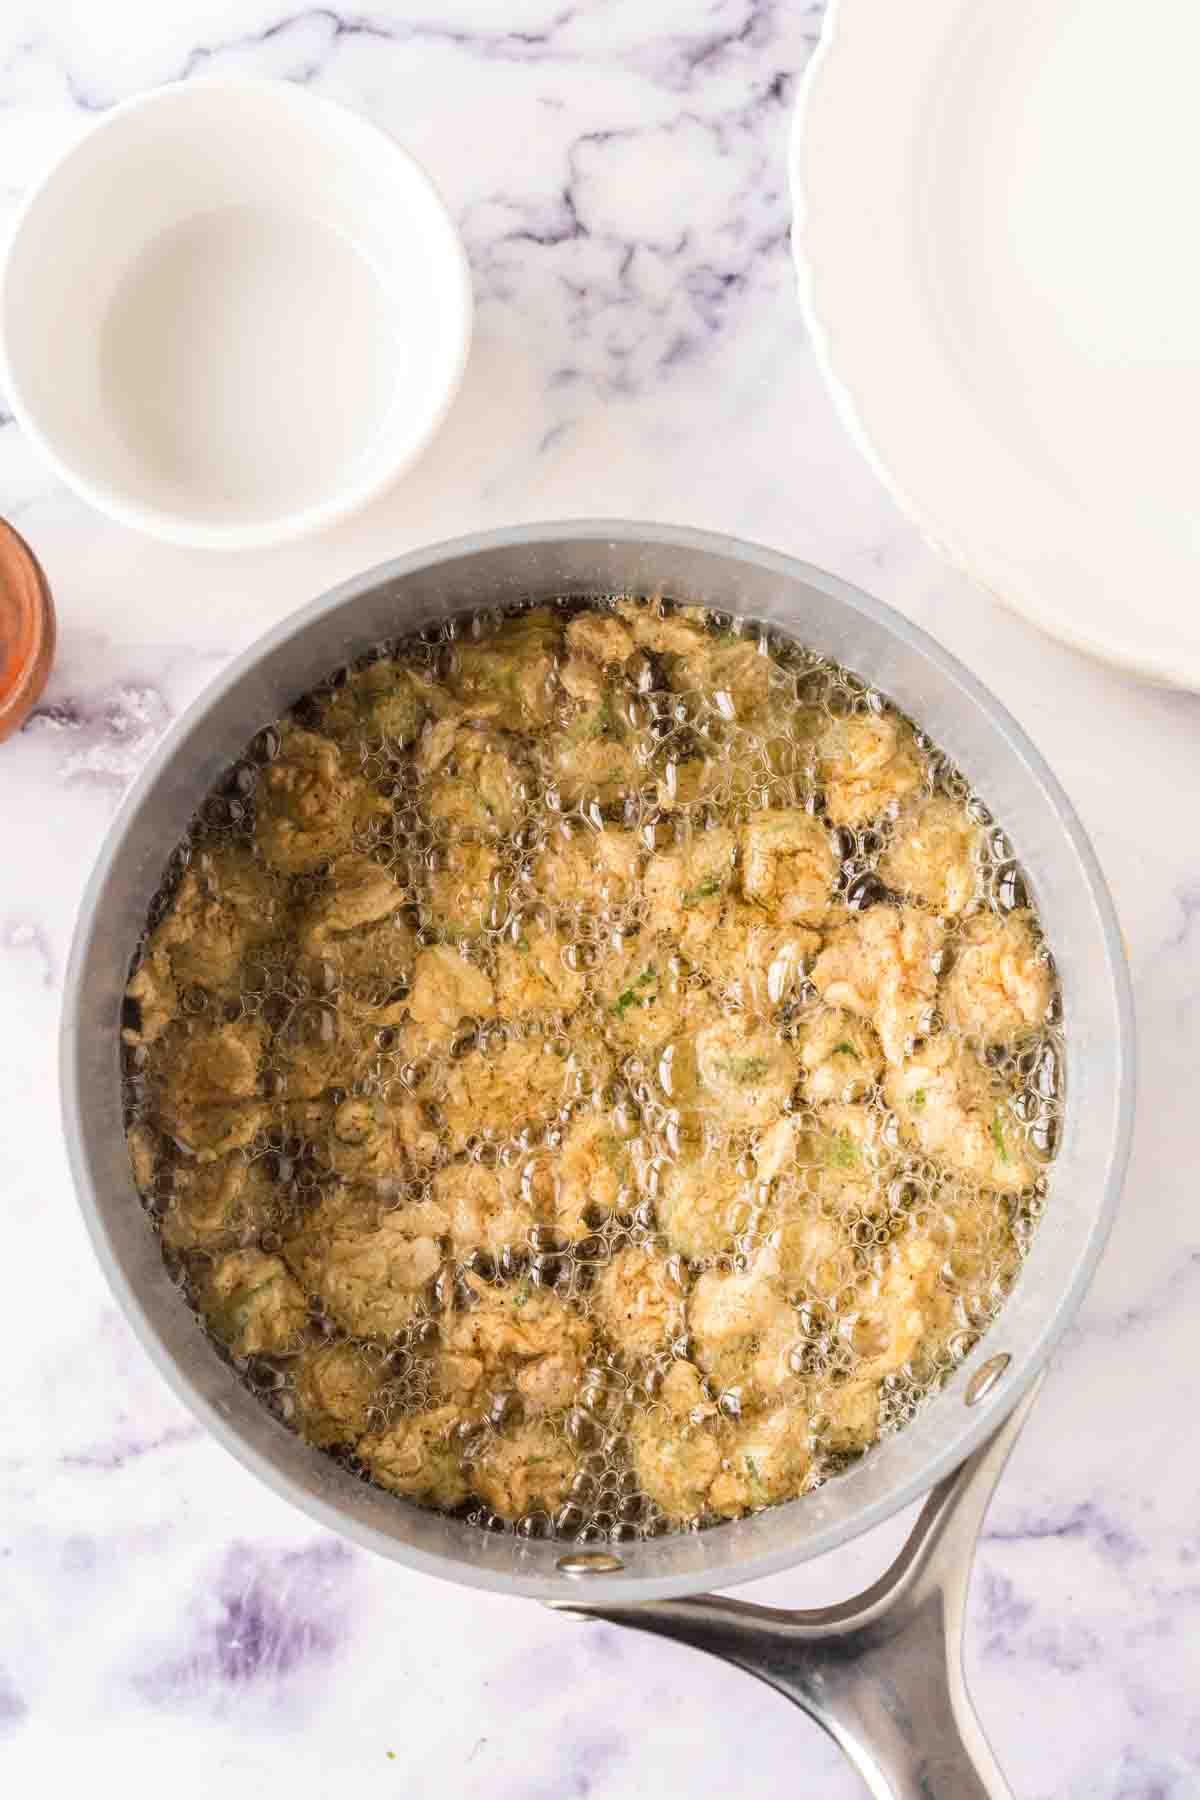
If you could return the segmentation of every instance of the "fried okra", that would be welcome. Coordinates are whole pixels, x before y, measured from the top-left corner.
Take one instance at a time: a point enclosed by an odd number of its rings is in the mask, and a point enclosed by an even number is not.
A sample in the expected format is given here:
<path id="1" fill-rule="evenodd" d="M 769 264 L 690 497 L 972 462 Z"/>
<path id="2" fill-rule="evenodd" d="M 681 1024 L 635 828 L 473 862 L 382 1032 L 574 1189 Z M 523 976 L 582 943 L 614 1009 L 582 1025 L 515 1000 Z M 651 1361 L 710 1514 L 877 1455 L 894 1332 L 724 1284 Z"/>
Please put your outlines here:
<path id="1" fill-rule="evenodd" d="M 447 1230 L 447 1215 L 436 1202 L 387 1205 L 371 1189 L 336 1189 L 321 1201 L 299 1231 L 285 1243 L 283 1256 L 306 1292 L 316 1297 L 336 1323 L 355 1336 L 390 1339 L 411 1322 L 423 1295 L 444 1261 L 441 1244 Z"/>
<path id="2" fill-rule="evenodd" d="M 156 901 L 130 970 L 120 1028 L 131 1171 L 171 1266 L 215 1340 L 297 1431 L 391 1493 L 494 1530 L 596 1543 L 737 1518 L 803 1495 L 894 1430 L 1004 1304 L 1044 1198 L 1061 1112 L 1062 1029 L 1053 963 L 1006 837 L 938 748 L 851 673 L 765 629 L 689 604 L 621 595 L 454 616 L 360 656 L 257 735 L 204 806 Z"/>

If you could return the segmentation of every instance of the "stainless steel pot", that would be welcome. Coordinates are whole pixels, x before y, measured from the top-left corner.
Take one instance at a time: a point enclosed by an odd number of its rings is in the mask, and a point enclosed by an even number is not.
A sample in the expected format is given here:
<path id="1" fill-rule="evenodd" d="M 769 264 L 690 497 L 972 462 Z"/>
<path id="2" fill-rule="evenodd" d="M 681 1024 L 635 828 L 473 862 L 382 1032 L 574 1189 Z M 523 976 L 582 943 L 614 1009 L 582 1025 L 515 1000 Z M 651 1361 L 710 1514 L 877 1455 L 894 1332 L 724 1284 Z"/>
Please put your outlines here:
<path id="1" fill-rule="evenodd" d="M 1015 721 L 962 666 L 917 628 L 839 579 L 766 549 L 695 531 L 602 521 L 510 529 L 422 550 L 370 571 L 300 610 L 233 663 L 166 736 L 117 817 L 84 898 L 66 982 L 62 1051 L 65 1128 L 82 1209 L 103 1268 L 143 1344 L 177 1394 L 242 1463 L 325 1526 L 365 1547 L 432 1574 L 586 1610 L 691 1641 L 758 1673 L 816 1715 L 851 1752 L 877 1795 L 965 1796 L 1006 1792 L 964 1698 L 956 1639 L 975 1529 L 1018 1422 L 1015 1414 L 1080 1301 L 1108 1232 L 1126 1160 L 1133 1098 L 1131 1000 L 1118 930 L 1096 859 L 1065 794 Z M 132 1183 L 122 1127 L 118 1069 L 119 1015 L 129 960 L 166 857 L 214 780 L 259 727 L 334 668 L 377 640 L 467 610 L 526 597 L 660 591 L 769 622 L 847 664 L 895 699 L 950 752 L 1005 825 L 1028 874 L 1060 970 L 1070 1048 L 1067 1102 L 1052 1199 L 1014 1294 L 984 1341 L 905 1433 L 884 1442 L 847 1474 L 800 1501 L 710 1530 L 621 1546 L 612 1554 L 566 1556 L 562 1544 L 486 1534 L 366 1487 L 276 1423 L 217 1356 L 167 1277 Z M 829 1551 L 934 1489 L 910 1547 L 878 1588 L 843 1608 L 782 1616 L 694 1595 L 756 1578 Z"/>

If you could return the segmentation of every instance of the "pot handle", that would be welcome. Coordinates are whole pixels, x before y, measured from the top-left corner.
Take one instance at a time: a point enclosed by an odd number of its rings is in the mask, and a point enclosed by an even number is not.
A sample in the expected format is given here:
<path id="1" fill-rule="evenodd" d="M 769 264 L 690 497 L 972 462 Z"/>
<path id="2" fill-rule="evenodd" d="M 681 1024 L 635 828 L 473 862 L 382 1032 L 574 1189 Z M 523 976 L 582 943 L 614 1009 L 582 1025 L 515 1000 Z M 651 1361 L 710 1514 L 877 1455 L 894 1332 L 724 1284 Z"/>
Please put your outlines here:
<path id="1" fill-rule="evenodd" d="M 725 1660 L 766 1682 L 811 1715 L 843 1749 L 877 1800 L 1013 1800 L 969 1700 L 962 1665 L 962 1629 L 975 1543 L 993 1491 L 1040 1386 L 1040 1377 L 989 1441 L 932 1490 L 903 1550 L 882 1577 L 860 1595 L 839 1605 L 791 1612 L 707 1594 L 628 1607 L 555 1602 L 555 1610 L 609 1621 L 679 1641 Z"/>

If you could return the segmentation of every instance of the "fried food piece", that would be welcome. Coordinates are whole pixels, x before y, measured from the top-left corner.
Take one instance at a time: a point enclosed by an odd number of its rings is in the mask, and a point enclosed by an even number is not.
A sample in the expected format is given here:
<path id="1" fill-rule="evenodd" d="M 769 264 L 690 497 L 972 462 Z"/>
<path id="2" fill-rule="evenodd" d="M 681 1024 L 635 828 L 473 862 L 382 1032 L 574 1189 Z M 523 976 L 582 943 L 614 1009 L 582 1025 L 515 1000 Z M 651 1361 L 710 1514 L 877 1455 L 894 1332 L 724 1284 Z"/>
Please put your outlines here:
<path id="1" fill-rule="evenodd" d="M 558 1040 L 538 1035 L 512 1039 L 496 1050 L 473 1049 L 448 1067 L 441 1112 L 452 1148 L 461 1151 L 472 1137 L 505 1138 L 523 1126 L 547 1121 L 572 1101 L 601 1085 L 605 1069 L 592 1061 L 593 1051 L 585 1044 L 579 1053 L 562 1054 L 566 1047 Z"/>
<path id="2" fill-rule="evenodd" d="M 953 1299 L 939 1279 L 946 1251 L 931 1234 L 913 1230 L 894 1243 L 881 1274 L 863 1299 L 850 1328 L 854 1350 L 862 1360 L 857 1373 L 877 1379 L 905 1367 L 925 1340 L 946 1328 L 952 1319 Z"/>
<path id="3" fill-rule="evenodd" d="M 244 1019 L 222 1024 L 208 1017 L 187 1023 L 163 1050 L 161 1059 L 162 1109 L 167 1122 L 176 1123 L 193 1112 L 251 1098 L 258 1093 L 266 1036 L 264 1027 L 256 1020 Z"/>
<path id="4" fill-rule="evenodd" d="M 308 1318 L 304 1296 L 281 1259 L 252 1248 L 233 1250 L 216 1260 L 198 1290 L 198 1301 L 213 1332 L 237 1358 L 258 1354 L 283 1354 L 295 1348 Z"/>
<path id="5" fill-rule="evenodd" d="M 727 640 L 709 640 L 702 655 L 687 658 L 681 667 L 706 696 L 709 703 L 722 719 L 748 725 L 761 718 L 770 701 L 772 662 L 759 639 L 748 635 Z M 673 685 L 682 685 L 678 672 L 673 672 Z"/>
<path id="6" fill-rule="evenodd" d="M 407 1172 L 407 1154 L 412 1151 L 419 1130 L 412 1101 L 353 1096 L 334 1104 L 329 1102 L 288 1107 L 292 1127 L 313 1144 L 329 1170 L 346 1180 L 392 1184 Z"/>
<path id="7" fill-rule="evenodd" d="M 705 973 L 714 991 L 727 1002 L 751 1014 L 766 1016 L 792 999 L 803 985 L 805 970 L 822 945 L 819 933 L 803 926 L 772 924 L 757 908 L 730 899 L 715 924 L 707 919 L 698 920 L 698 930 L 685 923 L 681 940 L 690 960 Z"/>
<path id="8" fill-rule="evenodd" d="M 433 1041 L 450 1041 L 464 1018 L 484 1019 L 493 1016 L 496 1010 L 493 986 L 487 974 L 452 945 L 434 945 L 422 949 L 416 956 L 409 1007 L 412 1019 L 423 1027 Z"/>
<path id="9" fill-rule="evenodd" d="M 167 914 L 147 942 L 139 965 L 126 986 L 126 997 L 138 1004 L 139 1023 L 123 1028 L 122 1037 L 128 1043 L 153 1043 L 180 1013 L 180 987 L 197 986 L 219 995 L 236 993 L 245 955 L 268 940 L 278 927 L 283 909 L 269 872 L 244 849 L 198 852 L 181 879 Z"/>
<path id="10" fill-rule="evenodd" d="M 360 1439 L 356 1452 L 377 1482 L 394 1493 L 445 1509 L 452 1509 L 464 1501 L 469 1490 L 455 1433 L 465 1417 L 457 1405 L 447 1404 L 400 1419 L 387 1430 Z"/>
<path id="11" fill-rule="evenodd" d="M 508 749 L 498 733 L 476 724 L 448 718 L 427 726 L 415 760 L 424 779 L 422 791 L 425 810 L 430 820 L 460 831 L 512 833 L 523 815 L 532 795 L 532 773 Z"/>
<path id="12" fill-rule="evenodd" d="M 758 1400 L 785 1394 L 797 1385 L 788 1357 L 802 1336 L 798 1320 L 768 1260 L 759 1259 L 745 1272 L 710 1270 L 699 1277 L 688 1302 L 688 1325 L 697 1365 L 724 1389 L 737 1389 Z"/>
<path id="13" fill-rule="evenodd" d="M 815 1104 L 834 1101 L 847 1103 L 859 1098 L 871 1088 L 882 1072 L 884 1061 L 876 1034 L 867 1024 L 846 1012 L 824 1009 L 810 1024 L 805 1034 L 800 1054 L 806 1097 Z"/>
<path id="14" fill-rule="evenodd" d="M 328 698 L 323 707 L 323 727 L 330 737 L 344 741 L 358 755 L 384 740 L 402 749 L 414 741 L 428 710 L 429 698 L 417 675 L 392 658 L 381 658 L 353 674 Z"/>
<path id="15" fill-rule="evenodd" d="M 769 1184 L 794 1162 L 803 1134 L 802 1122 L 794 1115 L 785 1115 L 760 1132 L 754 1143 L 755 1172 L 758 1184 Z"/>
<path id="16" fill-rule="evenodd" d="M 811 1414 L 815 1437 L 822 1445 L 840 1454 L 860 1453 L 876 1440 L 879 1434 L 879 1387 L 877 1379 L 856 1377 L 839 1385 L 829 1385 L 817 1390 L 812 1397 Z"/>
<path id="17" fill-rule="evenodd" d="M 625 906 L 633 894 L 638 862 L 638 842 L 633 833 L 612 828 L 577 827 L 574 821 L 564 821 L 535 862 L 533 873 L 533 890 L 551 904 L 591 911 L 608 911 Z"/>
<path id="18" fill-rule="evenodd" d="M 770 1196 L 765 1228 L 769 1233 L 796 1223 L 796 1242 L 780 1241 L 781 1266 L 786 1266 L 789 1253 L 811 1255 L 821 1260 L 822 1275 L 807 1274 L 808 1291 L 835 1292 L 839 1282 L 835 1277 L 839 1266 L 846 1276 L 843 1231 L 851 1215 L 869 1216 L 887 1207 L 886 1170 L 891 1166 L 875 1129 L 880 1115 L 865 1107 L 825 1108 L 818 1130 L 794 1117 L 784 1118 L 760 1136 L 755 1152 L 759 1191 Z M 832 1240 L 825 1231 L 836 1232 Z"/>
<path id="19" fill-rule="evenodd" d="M 121 1033 L 122 1041 L 131 1045 L 156 1043 L 179 1015 L 181 1002 L 168 953 L 163 947 L 149 943 L 144 951 L 138 966 L 126 984 L 125 997 L 137 1005 L 137 1023 L 123 1025 Z"/>
<path id="20" fill-rule="evenodd" d="M 706 1259 L 732 1249 L 735 1238 L 752 1230 L 762 1210 L 751 1184 L 739 1174 L 734 1157 L 726 1147 L 695 1144 L 679 1157 L 654 1159 L 648 1166 L 642 1180 L 654 1201 L 656 1219 L 671 1248 L 691 1260 Z"/>
<path id="21" fill-rule="evenodd" d="M 134 1182 L 139 1193 L 144 1199 L 152 1190 L 158 1173 L 161 1157 L 161 1147 L 156 1133 L 143 1124 L 134 1124 L 129 1127 L 127 1134 L 127 1143 Z"/>
<path id="22" fill-rule="evenodd" d="M 575 616 L 567 626 L 565 635 L 567 647 L 571 653 L 588 657 L 599 665 L 614 665 L 625 664 L 635 648 L 634 637 L 627 624 L 612 613 L 600 611 L 588 611 Z"/>
<path id="23" fill-rule="evenodd" d="M 802 1404 L 794 1402 L 739 1423 L 729 1433 L 723 1445 L 722 1465 L 710 1488 L 709 1503 L 715 1512 L 730 1517 L 789 1498 L 801 1492 L 811 1461 L 809 1417 Z"/>
<path id="24" fill-rule="evenodd" d="M 523 923 L 517 939 L 503 943 L 497 955 L 496 1008 L 501 1017 L 510 1018 L 529 1013 L 573 1011 L 583 998 L 586 982 L 585 973 L 571 965 L 569 944 L 559 933 L 547 930 L 531 920 Z"/>
<path id="25" fill-rule="evenodd" d="M 266 1121 L 267 1109 L 260 1088 L 266 1033 L 257 1021 L 243 1019 L 229 1024 L 195 1020 L 160 1041 L 158 1070 L 161 1080 L 160 1111 L 162 1123 L 171 1136 L 205 1162 L 249 1144 Z"/>
<path id="26" fill-rule="evenodd" d="M 928 1041 L 918 1056 L 888 1074 L 883 1091 L 898 1120 L 901 1135 L 937 1161 L 988 1187 L 1016 1192 L 1030 1185 L 1033 1175 L 1016 1120 L 1010 1111 L 1005 1089 L 966 1046 L 941 1035 Z"/>
<path id="27" fill-rule="evenodd" d="M 154 936 L 168 952 L 174 977 L 180 984 L 200 986 L 213 993 L 234 993 L 238 986 L 243 962 L 248 953 L 266 943 L 279 928 L 285 910 L 277 881 L 263 863 L 242 847 L 197 852 L 182 879 L 171 910 Z"/>
<path id="28" fill-rule="evenodd" d="M 674 849 L 653 855 L 646 869 L 643 882 L 647 929 L 674 936 L 689 955 L 720 922 L 723 899 L 733 886 L 736 842 L 733 832 L 722 826 L 693 834 Z"/>
<path id="29" fill-rule="evenodd" d="M 658 1404 L 634 1417 L 630 1431 L 634 1468 L 642 1491 L 659 1506 L 668 1519 L 680 1523 L 704 1513 L 711 1486 L 721 1466 L 721 1451 L 716 1433 L 716 1407 L 704 1397 L 699 1371 L 689 1363 L 673 1362 L 664 1381 Z"/>
<path id="30" fill-rule="evenodd" d="M 549 1290 L 534 1286 L 528 1278 L 493 1288 L 468 1271 L 465 1278 L 476 1299 L 471 1310 L 451 1314 L 444 1318 L 442 1372 L 447 1390 L 465 1402 L 479 1407 L 489 1395 L 512 1391 L 520 1397 L 528 1415 L 558 1411 L 570 1405 L 579 1384 L 594 1337 L 594 1327 Z"/>
<path id="31" fill-rule="evenodd" d="M 274 1039 L 272 1059 L 285 1078 L 287 1099 L 296 1101 L 314 1099 L 332 1087 L 351 1085 L 374 1053 L 374 1030 L 351 1010 L 315 998 L 294 1006 Z"/>
<path id="32" fill-rule="evenodd" d="M 574 1118 L 565 1136 L 559 1158 L 555 1221 L 574 1238 L 586 1235 L 590 1219 L 630 1210 L 636 1201 L 638 1144 L 620 1118 L 604 1112 L 587 1111 Z"/>
<path id="33" fill-rule="evenodd" d="M 571 653 L 560 669 L 559 676 L 563 688 L 569 698 L 579 703 L 581 711 L 589 711 L 599 707 L 605 699 L 608 689 L 608 674 L 602 667 L 586 655 Z"/>
<path id="34" fill-rule="evenodd" d="M 978 890 L 977 861 L 980 833 L 959 804 L 944 796 L 925 796 L 906 807 L 897 821 L 890 845 L 880 862 L 879 873 L 889 887 L 947 917 L 958 915 L 968 907 Z"/>
<path id="35" fill-rule="evenodd" d="M 740 832 L 741 881 L 745 898 L 766 911 L 776 921 L 787 924 L 820 925 L 828 910 L 837 866 L 828 830 L 820 820 L 798 809 L 775 808 L 756 813 Z"/>
<path id="36" fill-rule="evenodd" d="M 346 771 L 339 746 L 329 738 L 291 726 L 283 736 L 278 757 L 263 770 L 258 791 L 257 843 L 268 863 L 288 874 L 307 872 L 348 850 L 356 833 L 387 813 L 387 804 L 362 778 Z"/>
<path id="37" fill-rule="evenodd" d="M 871 1105 L 835 1103 L 824 1106 L 820 1116 L 825 1135 L 822 1146 L 822 1160 L 833 1167 L 851 1171 L 865 1167 L 882 1167 L 891 1159 L 895 1146 L 894 1129 L 889 1116 Z"/>
<path id="38" fill-rule="evenodd" d="M 958 942 L 954 964 L 942 984 L 941 1004 L 947 1024 L 986 1043 L 1008 1044 L 1040 1026 L 1046 1017 L 1054 984 L 1049 966 L 1040 953 L 1026 914 L 1013 914 L 1003 919 L 987 911 L 966 920 Z"/>
<path id="39" fill-rule="evenodd" d="M 162 1240 L 176 1250 L 208 1250 L 248 1245 L 268 1227 L 277 1209 L 277 1185 L 267 1176 L 263 1159 L 248 1160 L 236 1152 L 209 1163 L 183 1163 L 175 1169 L 170 1203 L 161 1223 Z"/>
<path id="40" fill-rule="evenodd" d="M 636 646 L 659 655 L 689 659 L 703 651 L 707 641 L 704 625 L 705 613 L 700 607 L 682 607 L 675 610 L 664 610 L 661 601 L 652 601 L 648 604 L 630 599 L 623 599 L 616 602 L 616 612 L 629 628 Z"/>
<path id="41" fill-rule="evenodd" d="M 543 1158 L 529 1157 L 517 1165 L 492 1168 L 473 1162 L 454 1162 L 437 1171 L 433 1178 L 433 1198 L 446 1215 L 454 1253 L 461 1256 L 479 1248 L 494 1253 L 526 1241 L 532 1227 L 553 1215 L 556 1182 L 551 1168 Z"/>
<path id="42" fill-rule="evenodd" d="M 854 1279 L 856 1271 L 852 1250 L 844 1233 L 834 1221 L 811 1205 L 798 1205 L 787 1208 L 782 1219 L 770 1232 L 761 1255 L 761 1268 L 775 1277 L 788 1296 L 828 1299 L 845 1289 Z"/>
<path id="43" fill-rule="evenodd" d="M 818 747 L 819 765 L 825 789 L 827 815 L 834 825 L 858 826 L 880 817 L 891 807 L 916 791 L 925 780 L 925 770 L 910 727 L 894 716 L 869 713 L 831 721 Z"/>
<path id="44" fill-rule="evenodd" d="M 695 805 L 707 799 L 718 801 L 726 794 L 735 771 L 727 760 L 717 755 L 705 755 L 685 740 L 670 739 L 657 760 L 656 796 L 658 805 L 666 812 Z"/>
<path id="45" fill-rule="evenodd" d="M 443 1263 L 440 1240 L 449 1227 L 444 1209 L 432 1202 L 386 1207 L 370 1189 L 338 1189 L 323 1198 L 301 1228 L 284 1246 L 285 1259 L 307 1291 L 319 1296 L 330 1316 L 353 1336 L 389 1338 L 401 1331 L 413 1317 L 423 1293 Z"/>
<path id="46" fill-rule="evenodd" d="M 790 1046 L 765 1029 L 756 1029 L 743 1019 L 721 1019 L 699 1031 L 694 1044 L 701 1102 L 712 1107 L 727 1124 L 760 1125 L 777 1116 L 785 1107 L 797 1079 L 798 1067 Z"/>
<path id="47" fill-rule="evenodd" d="M 598 700 L 581 702 L 575 717 L 566 727 L 549 738 L 543 749 L 547 787 L 557 792 L 562 807 L 592 806 L 611 807 L 636 791 L 645 777 L 619 691 L 605 689 Z"/>
<path id="48" fill-rule="evenodd" d="M 369 1035 L 404 1023 L 416 946 L 416 937 L 408 921 L 398 914 L 378 926 L 342 940 L 337 953 L 343 980 L 338 997 L 338 1007 Z"/>
<path id="49" fill-rule="evenodd" d="M 298 923 L 298 936 L 303 949 L 315 956 L 325 955 L 348 936 L 390 918 L 406 902 L 406 892 L 389 871 L 371 857 L 351 852 L 335 859 L 329 869 L 325 885 L 319 896 L 311 903 Z"/>
<path id="50" fill-rule="evenodd" d="M 812 981 L 828 1006 L 838 1007 L 873 1022 L 889 1064 L 902 1063 L 913 1039 L 925 1031 L 937 991 L 936 961 L 945 936 L 942 922 L 912 907 L 893 908 L 879 904 L 835 927 L 811 971 Z"/>
<path id="51" fill-rule="evenodd" d="M 300 1424 L 304 1436 L 319 1447 L 355 1442 L 365 1429 L 370 1406 L 380 1381 L 377 1366 L 360 1347 L 346 1341 L 310 1348 L 299 1357 L 293 1379 Z"/>
<path id="52" fill-rule="evenodd" d="M 457 938 L 477 934 L 490 925 L 502 925 L 507 909 L 506 890 L 499 856 L 488 844 L 472 841 L 449 843 L 440 850 L 437 867 L 429 873 L 427 887 L 428 905 L 433 925 L 447 936 Z"/>
<path id="53" fill-rule="evenodd" d="M 646 1357 L 684 1332 L 684 1295 L 675 1271 L 665 1259 L 642 1247 L 630 1247 L 618 1252 L 603 1268 L 592 1291 L 593 1318 L 618 1348 L 632 1358 Z"/>
<path id="54" fill-rule="evenodd" d="M 407 1009 L 407 995 L 416 949 L 416 935 L 409 921 L 399 908 L 377 922 L 344 933 L 325 935 L 318 950 L 303 958 L 300 966 L 316 996 L 327 1001 L 335 997 L 338 1006 L 356 1015 L 364 1027 L 375 1029 L 399 1023 Z"/>
<path id="55" fill-rule="evenodd" d="M 650 1049 L 677 1035 L 689 1022 L 712 1013 L 711 1001 L 705 989 L 691 978 L 678 958 L 638 939 L 621 953 L 610 956 L 597 980 L 606 1034 L 619 1046 Z"/>
<path id="56" fill-rule="evenodd" d="M 512 1522 L 534 1512 L 553 1512 L 565 1499 L 578 1468 L 576 1455 L 560 1431 L 544 1421 L 535 1421 L 517 1427 L 511 1434 L 491 1435 L 471 1464 L 471 1486 L 496 1514 Z"/>
<path id="57" fill-rule="evenodd" d="M 477 708 L 479 701 L 495 709 L 496 723 L 513 732 L 530 731 L 548 724 L 553 717 L 556 695 L 555 670 L 560 641 L 559 624 L 548 608 L 537 608 L 505 621 L 496 631 L 482 638 L 461 637 L 454 643 L 454 667 L 449 681 L 454 693 L 468 708 Z"/>

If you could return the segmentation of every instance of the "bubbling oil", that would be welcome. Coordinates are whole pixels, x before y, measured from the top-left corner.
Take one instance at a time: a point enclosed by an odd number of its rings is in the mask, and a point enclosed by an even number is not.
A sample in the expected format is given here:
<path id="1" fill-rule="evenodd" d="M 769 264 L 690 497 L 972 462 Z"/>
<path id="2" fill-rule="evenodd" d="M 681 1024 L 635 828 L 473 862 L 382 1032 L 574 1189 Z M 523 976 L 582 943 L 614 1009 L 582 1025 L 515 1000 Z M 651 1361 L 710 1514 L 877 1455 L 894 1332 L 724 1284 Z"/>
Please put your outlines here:
<path id="1" fill-rule="evenodd" d="M 168 1263 L 220 1351 L 273 1414 L 363 1477 L 492 1529 L 592 1544 L 697 1528 L 810 1491 L 912 1418 L 986 1331 L 1010 1291 L 1044 1206 L 1061 1114 L 1064 1054 L 1059 995 L 1013 844 L 959 770 L 882 696 L 841 666 L 754 622 L 644 599 L 612 598 L 483 612 L 376 646 L 259 732 L 211 792 L 168 864 L 133 964 L 124 1038 L 124 1100 L 135 1175 Z M 869 995 L 815 982 L 830 946 L 870 915 L 912 917 L 930 936 L 934 990 L 896 1057 L 881 1055 Z M 1047 1002 L 1016 1029 L 976 1018 L 948 983 L 1004 921 L 1018 921 Z M 934 800 L 960 835 L 971 895 L 948 910 L 896 889 L 894 847 L 914 809 Z M 783 817 L 830 846 L 828 896 L 799 921 L 790 865 L 763 904 L 748 895 L 751 829 Z M 619 660 L 573 646 L 573 621 L 610 625 Z M 803 1061 L 833 1009 L 845 1024 L 825 1066 Z M 900 746 L 880 772 L 877 733 Z M 935 1045 L 928 1085 L 910 1087 Z"/>

